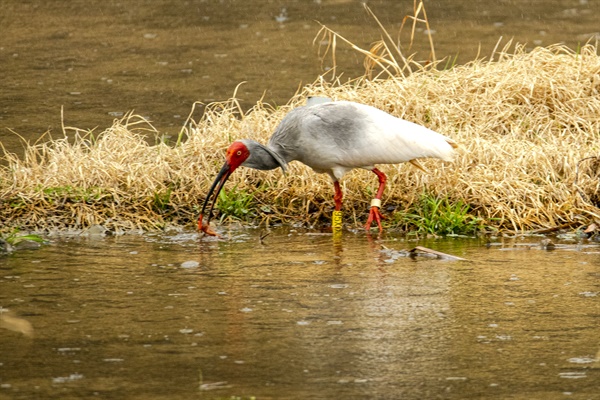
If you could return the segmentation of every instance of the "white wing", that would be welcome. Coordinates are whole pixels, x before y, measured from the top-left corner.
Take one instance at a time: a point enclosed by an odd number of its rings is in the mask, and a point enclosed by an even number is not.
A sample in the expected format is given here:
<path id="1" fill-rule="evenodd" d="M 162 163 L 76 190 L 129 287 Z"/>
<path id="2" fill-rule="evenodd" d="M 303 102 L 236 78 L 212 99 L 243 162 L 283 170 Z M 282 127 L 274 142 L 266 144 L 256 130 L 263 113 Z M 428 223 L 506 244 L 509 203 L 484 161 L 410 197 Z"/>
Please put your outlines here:
<path id="1" fill-rule="evenodd" d="M 289 113 L 280 124 L 269 142 L 269 146 L 287 161 L 297 160 L 309 166 L 318 172 L 326 172 L 339 179 L 344 173 L 353 168 L 364 168 L 371 169 L 377 164 L 393 164 L 426 157 L 433 157 L 451 161 L 454 152 L 451 139 L 424 127 L 395 117 L 371 106 L 345 101 L 335 101 L 298 108 Z"/>
<path id="2" fill-rule="evenodd" d="M 452 160 L 454 153 L 453 142 L 448 138 L 423 126 L 404 120 L 395 117 L 378 109 L 366 105 L 354 104 L 358 111 L 366 115 L 366 121 L 362 132 L 357 132 L 357 146 L 347 149 L 348 153 L 339 161 L 353 165 L 370 166 L 377 164 L 391 164 L 410 161 L 414 159 L 430 157 L 437 158 L 448 161 Z"/>

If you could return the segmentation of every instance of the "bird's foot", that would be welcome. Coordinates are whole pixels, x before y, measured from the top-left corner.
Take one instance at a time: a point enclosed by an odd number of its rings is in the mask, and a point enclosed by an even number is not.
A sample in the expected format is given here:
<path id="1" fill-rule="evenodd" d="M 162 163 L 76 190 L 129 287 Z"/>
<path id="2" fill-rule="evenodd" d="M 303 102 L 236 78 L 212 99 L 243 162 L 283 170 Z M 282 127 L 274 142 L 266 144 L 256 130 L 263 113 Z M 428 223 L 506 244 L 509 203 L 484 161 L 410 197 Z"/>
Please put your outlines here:
<path id="1" fill-rule="evenodd" d="M 223 237 L 222 236 L 216 232 L 215 232 L 211 229 L 209 225 L 205 225 L 200 228 L 201 231 L 210 236 L 215 236 L 219 238 Z"/>
<path id="2" fill-rule="evenodd" d="M 381 225 L 381 220 L 383 217 L 379 211 L 379 207 L 375 206 L 371 206 L 369 215 L 365 228 L 367 231 L 371 229 L 372 221 L 376 221 L 379 228 L 379 229 L 380 234 L 383 230 L 382 223 Z"/>
<path id="3" fill-rule="evenodd" d="M 211 229 L 209 224 L 204 225 L 202 221 L 203 217 L 201 214 L 198 220 L 198 229 L 206 234 L 210 236 L 215 236 L 220 238 L 221 236 L 217 233 L 215 232 Z"/>

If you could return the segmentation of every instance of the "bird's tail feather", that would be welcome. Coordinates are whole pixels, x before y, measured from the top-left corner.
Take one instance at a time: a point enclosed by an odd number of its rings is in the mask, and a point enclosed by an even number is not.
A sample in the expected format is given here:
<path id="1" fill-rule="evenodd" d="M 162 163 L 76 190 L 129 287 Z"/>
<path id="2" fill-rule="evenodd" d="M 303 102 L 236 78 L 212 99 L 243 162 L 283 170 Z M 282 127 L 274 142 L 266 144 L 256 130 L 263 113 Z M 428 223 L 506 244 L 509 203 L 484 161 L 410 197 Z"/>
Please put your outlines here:
<path id="1" fill-rule="evenodd" d="M 426 173 L 428 173 L 428 171 L 419 163 L 417 159 L 411 159 L 413 160 L 409 160 L 409 164 L 410 163 L 417 168 Z"/>
<path id="2" fill-rule="evenodd" d="M 458 144 L 451 139 L 447 138 L 446 141 L 453 149 L 457 149 L 459 146 Z"/>

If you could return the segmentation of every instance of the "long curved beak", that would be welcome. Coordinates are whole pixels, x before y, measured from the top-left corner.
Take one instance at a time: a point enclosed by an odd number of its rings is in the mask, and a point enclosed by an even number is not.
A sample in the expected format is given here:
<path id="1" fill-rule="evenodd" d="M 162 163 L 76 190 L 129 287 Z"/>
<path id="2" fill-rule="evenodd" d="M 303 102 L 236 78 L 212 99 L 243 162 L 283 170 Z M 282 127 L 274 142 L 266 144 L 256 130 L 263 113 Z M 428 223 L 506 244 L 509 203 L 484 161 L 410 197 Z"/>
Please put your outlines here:
<path id="1" fill-rule="evenodd" d="M 209 190 L 204 202 L 198 221 L 198 228 L 204 232 L 208 234 L 213 236 L 217 236 L 217 234 L 209 229 L 209 225 L 215 203 L 216 203 L 220 192 L 223 186 L 233 171 L 232 171 L 231 167 L 227 161 L 225 163 L 217 175 L 214 181 Z M 203 216 L 212 194 L 214 190 L 214 196 L 211 203 L 208 214 L 208 218 L 205 225 L 202 224 Z"/>

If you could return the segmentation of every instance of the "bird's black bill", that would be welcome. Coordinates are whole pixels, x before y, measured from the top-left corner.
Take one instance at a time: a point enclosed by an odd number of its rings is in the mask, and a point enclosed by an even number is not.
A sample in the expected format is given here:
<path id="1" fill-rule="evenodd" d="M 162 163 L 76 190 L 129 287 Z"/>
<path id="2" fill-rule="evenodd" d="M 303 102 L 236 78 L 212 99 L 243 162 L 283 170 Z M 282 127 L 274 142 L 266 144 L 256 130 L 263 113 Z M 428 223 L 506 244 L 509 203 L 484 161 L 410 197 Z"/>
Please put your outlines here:
<path id="1" fill-rule="evenodd" d="M 219 194 L 224 184 L 230 176 L 230 165 L 226 162 L 221 169 L 217 175 L 213 183 L 210 188 L 206 197 L 201 211 L 200 220 L 201 221 L 212 194 L 214 190 L 215 193 L 209 209 L 208 216 L 206 223 L 208 225 L 212 216 L 213 209 L 216 202 Z M 203 228 L 200 226 L 201 230 Z"/>

